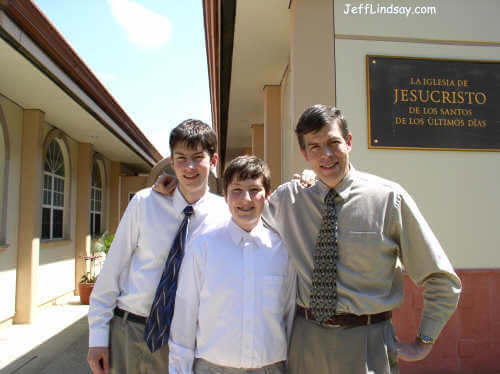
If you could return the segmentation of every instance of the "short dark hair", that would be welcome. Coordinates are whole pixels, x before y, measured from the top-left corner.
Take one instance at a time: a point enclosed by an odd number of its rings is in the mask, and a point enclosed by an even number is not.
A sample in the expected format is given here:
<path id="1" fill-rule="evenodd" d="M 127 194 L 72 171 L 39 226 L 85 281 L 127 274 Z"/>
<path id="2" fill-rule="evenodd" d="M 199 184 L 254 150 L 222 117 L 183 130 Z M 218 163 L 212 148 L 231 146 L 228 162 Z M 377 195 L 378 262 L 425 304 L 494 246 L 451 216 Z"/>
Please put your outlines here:
<path id="1" fill-rule="evenodd" d="M 173 129 L 170 134 L 169 142 L 171 154 L 173 155 L 174 147 L 179 143 L 185 143 L 188 148 L 195 149 L 200 145 L 202 149 L 208 153 L 211 159 L 214 154 L 215 154 L 217 145 L 217 138 L 214 130 L 207 124 L 199 120 L 191 119 L 187 119 Z"/>
<path id="2" fill-rule="evenodd" d="M 271 187 L 271 176 L 269 168 L 265 162 L 259 158 L 255 156 L 243 155 L 245 156 L 239 156 L 232 160 L 226 168 L 223 175 L 223 189 L 225 194 L 227 194 L 228 187 L 235 177 L 241 181 L 249 179 L 257 179 L 261 176 L 266 195 L 269 195 Z"/>
<path id="3" fill-rule="evenodd" d="M 319 132 L 323 126 L 335 123 L 337 123 L 342 133 L 343 138 L 348 142 L 349 136 L 349 131 L 347 123 L 343 116 L 342 112 L 337 108 L 319 104 L 310 107 L 304 110 L 299 119 L 295 130 L 301 149 L 305 149 L 304 135 L 311 132 Z"/>

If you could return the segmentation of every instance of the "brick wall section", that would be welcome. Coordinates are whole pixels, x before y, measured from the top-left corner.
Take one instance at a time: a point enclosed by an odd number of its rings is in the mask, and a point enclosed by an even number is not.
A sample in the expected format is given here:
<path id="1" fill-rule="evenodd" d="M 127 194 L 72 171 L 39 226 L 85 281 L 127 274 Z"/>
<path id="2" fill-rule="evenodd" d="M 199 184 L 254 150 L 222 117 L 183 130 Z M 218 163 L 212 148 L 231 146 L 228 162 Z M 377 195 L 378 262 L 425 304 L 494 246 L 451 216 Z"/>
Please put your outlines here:
<path id="1" fill-rule="evenodd" d="M 490 270 L 462 270 L 456 271 L 462 281 L 463 289 L 457 310 L 451 318 L 441 334 L 431 353 L 425 360 L 415 363 L 400 362 L 401 372 L 405 374 L 410 373 L 444 373 L 500 372 L 500 268 Z M 416 334 L 423 305 L 422 296 L 422 290 L 416 287 L 409 278 L 405 275 L 405 300 L 403 305 L 394 311 L 393 320 L 398 337 L 402 340 L 413 340 Z"/>

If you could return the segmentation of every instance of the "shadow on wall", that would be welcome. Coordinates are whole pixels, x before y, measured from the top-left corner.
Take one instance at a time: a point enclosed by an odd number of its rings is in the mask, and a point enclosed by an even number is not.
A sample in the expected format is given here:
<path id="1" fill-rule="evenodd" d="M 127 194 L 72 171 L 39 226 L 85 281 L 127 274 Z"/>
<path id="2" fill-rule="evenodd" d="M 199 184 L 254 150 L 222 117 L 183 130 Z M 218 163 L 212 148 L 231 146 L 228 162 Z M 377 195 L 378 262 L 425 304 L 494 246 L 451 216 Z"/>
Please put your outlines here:
<path id="1" fill-rule="evenodd" d="M 17 254 L 12 246 L 10 246 L 0 251 L 0 273 L 6 271 L 15 270 L 17 267 Z"/>
<path id="2" fill-rule="evenodd" d="M 74 260 L 75 258 L 74 241 L 66 246 L 57 246 L 57 242 L 53 247 L 40 248 L 39 265 L 44 265 L 70 260 Z"/>

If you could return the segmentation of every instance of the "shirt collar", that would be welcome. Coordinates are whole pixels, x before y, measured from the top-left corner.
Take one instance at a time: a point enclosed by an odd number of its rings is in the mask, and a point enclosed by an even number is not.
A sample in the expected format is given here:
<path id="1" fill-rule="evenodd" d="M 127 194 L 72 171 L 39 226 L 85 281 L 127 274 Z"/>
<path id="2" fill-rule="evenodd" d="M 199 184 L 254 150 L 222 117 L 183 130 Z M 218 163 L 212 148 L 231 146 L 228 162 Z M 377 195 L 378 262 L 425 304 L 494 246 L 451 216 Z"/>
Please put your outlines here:
<path id="1" fill-rule="evenodd" d="M 209 194 L 208 188 L 206 193 L 196 202 L 192 204 L 190 204 L 185 200 L 178 187 L 177 187 L 174 192 L 173 197 L 173 205 L 175 213 L 179 216 L 183 214 L 182 213 L 184 209 L 187 205 L 192 205 L 194 210 L 194 214 L 201 208 L 202 208 L 208 199 L 207 197 Z"/>
<path id="2" fill-rule="evenodd" d="M 349 171 L 347 174 L 334 188 L 340 198 L 345 202 L 348 198 L 350 193 L 351 187 L 354 181 L 354 178 L 356 171 L 352 164 L 350 164 Z M 322 181 L 320 179 L 316 185 L 319 191 L 322 200 L 323 202 L 327 194 L 331 188 Z"/>
<path id="3" fill-rule="evenodd" d="M 259 245 L 270 247 L 271 245 L 271 239 L 268 230 L 266 230 L 263 224 L 261 218 L 258 224 L 249 233 L 241 228 L 231 219 L 230 219 L 227 227 L 231 238 L 236 245 L 238 245 L 244 240 L 251 240 L 255 242 Z"/>

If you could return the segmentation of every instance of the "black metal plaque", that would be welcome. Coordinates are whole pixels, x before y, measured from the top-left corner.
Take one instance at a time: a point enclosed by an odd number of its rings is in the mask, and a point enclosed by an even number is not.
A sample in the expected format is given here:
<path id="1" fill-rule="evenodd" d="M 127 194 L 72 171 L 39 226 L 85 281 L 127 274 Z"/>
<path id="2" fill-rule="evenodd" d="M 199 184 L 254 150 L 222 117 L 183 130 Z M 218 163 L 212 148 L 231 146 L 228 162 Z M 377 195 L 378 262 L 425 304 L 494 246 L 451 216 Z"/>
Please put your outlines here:
<path id="1" fill-rule="evenodd" d="M 405 57 L 367 56 L 368 102 L 368 121 L 369 148 L 480 150 L 500 151 L 500 63 L 451 60 L 421 59 Z"/>

